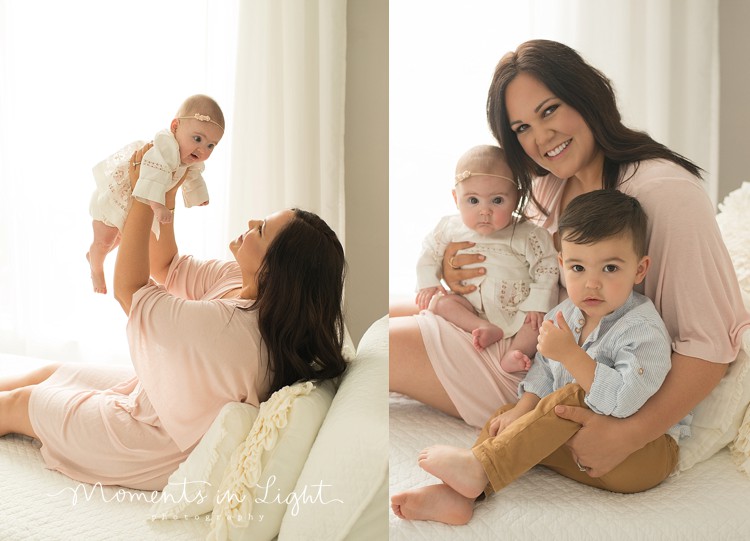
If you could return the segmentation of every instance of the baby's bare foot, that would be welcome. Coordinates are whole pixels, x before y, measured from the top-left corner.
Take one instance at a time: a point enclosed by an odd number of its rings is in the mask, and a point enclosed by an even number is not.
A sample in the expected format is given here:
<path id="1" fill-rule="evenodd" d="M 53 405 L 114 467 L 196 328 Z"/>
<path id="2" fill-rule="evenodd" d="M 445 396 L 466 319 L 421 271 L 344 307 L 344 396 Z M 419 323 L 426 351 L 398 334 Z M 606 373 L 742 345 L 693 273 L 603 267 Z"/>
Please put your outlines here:
<path id="1" fill-rule="evenodd" d="M 481 352 L 486 348 L 502 339 L 504 335 L 503 330 L 499 327 L 490 324 L 484 327 L 477 328 L 472 331 L 473 340 L 473 344 L 476 349 Z"/>
<path id="2" fill-rule="evenodd" d="M 91 270 L 91 277 L 93 288 L 95 293 L 105 294 L 107 293 L 106 282 L 103 268 L 94 268 L 91 262 L 90 254 L 86 253 L 86 258 L 89 263 Z"/>
<path id="3" fill-rule="evenodd" d="M 414 489 L 394 495 L 391 499 L 391 508 L 398 517 L 408 520 L 431 520 L 453 525 L 462 525 L 468 523 L 472 516 L 474 500 L 463 496 L 444 484 L 437 484 Z"/>
<path id="4" fill-rule="evenodd" d="M 488 483 L 488 479 L 481 464 L 470 449 L 465 449 L 444 445 L 435 445 L 425 449 L 419 454 L 418 463 L 421 468 L 440 479 L 450 487 L 463 496 L 472 500 L 481 494 Z"/>
<path id="5" fill-rule="evenodd" d="M 510 373 L 529 370 L 531 366 L 531 359 L 525 354 L 519 350 L 511 350 L 504 355 L 500 362 L 500 365 L 505 372 Z"/>

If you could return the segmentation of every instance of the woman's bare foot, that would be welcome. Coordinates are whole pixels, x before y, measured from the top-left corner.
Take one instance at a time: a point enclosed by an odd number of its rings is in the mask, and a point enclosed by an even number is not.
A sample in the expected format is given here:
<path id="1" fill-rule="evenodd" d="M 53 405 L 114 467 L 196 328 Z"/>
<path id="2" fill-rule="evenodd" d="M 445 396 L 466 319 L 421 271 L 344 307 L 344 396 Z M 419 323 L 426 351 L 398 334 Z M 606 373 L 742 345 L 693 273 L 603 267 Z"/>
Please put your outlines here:
<path id="1" fill-rule="evenodd" d="M 91 270 L 91 278 L 94 292 L 103 294 L 107 294 L 106 282 L 103 267 L 96 268 L 91 262 L 90 253 L 86 253 L 86 258 L 89 263 Z"/>
<path id="2" fill-rule="evenodd" d="M 445 484 L 437 484 L 410 490 L 394 495 L 391 499 L 391 507 L 396 516 L 408 520 L 431 520 L 453 525 L 462 525 L 468 523 L 473 514 L 474 499 L 464 497 Z"/>
<path id="3" fill-rule="evenodd" d="M 502 339 L 504 335 L 502 328 L 489 324 L 486 326 L 480 327 L 472 331 L 473 340 L 473 344 L 476 349 L 481 352 L 486 348 Z"/>
<path id="4" fill-rule="evenodd" d="M 481 494 L 488 483 L 488 479 L 481 464 L 470 449 L 466 449 L 444 445 L 435 445 L 422 450 L 418 459 L 418 463 L 421 468 L 440 479 L 446 484 L 461 495 L 472 500 L 472 501 Z"/>
<path id="5" fill-rule="evenodd" d="M 513 373 L 521 371 L 528 371 L 531 366 L 531 359 L 520 350 L 511 350 L 506 353 L 500 361 L 500 365 L 505 372 L 509 373 Z"/>

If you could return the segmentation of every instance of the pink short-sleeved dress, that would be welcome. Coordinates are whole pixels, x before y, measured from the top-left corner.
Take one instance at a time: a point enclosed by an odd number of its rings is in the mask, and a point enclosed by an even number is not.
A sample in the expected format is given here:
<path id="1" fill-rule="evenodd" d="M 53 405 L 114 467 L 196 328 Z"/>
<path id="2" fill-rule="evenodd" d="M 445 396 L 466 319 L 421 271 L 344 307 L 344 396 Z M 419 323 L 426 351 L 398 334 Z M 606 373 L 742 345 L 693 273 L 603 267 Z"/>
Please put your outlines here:
<path id="1" fill-rule="evenodd" d="M 750 315 L 744 307 L 734 269 L 715 219 L 715 212 L 701 181 L 679 166 L 665 160 L 648 160 L 628 169 L 618 189 L 638 199 L 649 217 L 648 250 L 652 263 L 644 283 L 637 289 L 654 302 L 670 333 L 673 351 L 684 355 L 721 363 L 733 362 L 739 351 L 742 333 L 750 327 Z M 503 340 L 490 354 L 477 352 L 466 346 L 465 332 L 436 316 L 423 313 L 416 316 L 429 358 L 437 375 L 459 412 L 467 423 L 480 427 L 501 405 L 517 400 L 498 389 L 506 389 L 510 380 L 499 369 L 499 360 L 508 346 Z M 565 180 L 549 175 L 535 180 L 533 191 L 541 206 L 550 212 L 548 217 L 538 212 L 535 221 L 552 234 L 556 232 Z"/>
<path id="2" fill-rule="evenodd" d="M 150 284 L 140 289 L 134 296 L 127 329 L 134 369 L 74 364 L 64 364 L 46 381 L 35 387 L 30 397 L 29 414 L 32 426 L 42 444 L 41 452 L 46 465 L 79 481 L 147 490 L 162 490 L 169 476 L 188 455 L 208 429 L 224 404 L 235 400 L 257 405 L 266 398 L 269 390 L 267 352 L 261 347 L 256 312 L 247 309 L 253 301 L 219 299 L 222 295 L 242 284 L 240 270 L 235 262 L 200 262 L 183 255 L 172 262 L 165 286 Z"/>

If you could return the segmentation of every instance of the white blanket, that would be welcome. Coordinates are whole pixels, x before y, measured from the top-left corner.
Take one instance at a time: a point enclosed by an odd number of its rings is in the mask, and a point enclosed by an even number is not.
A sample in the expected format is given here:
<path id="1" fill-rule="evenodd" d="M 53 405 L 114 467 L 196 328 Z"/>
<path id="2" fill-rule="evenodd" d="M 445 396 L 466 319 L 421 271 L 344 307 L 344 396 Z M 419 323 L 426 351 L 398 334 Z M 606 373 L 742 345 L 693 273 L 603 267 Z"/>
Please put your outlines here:
<path id="1" fill-rule="evenodd" d="M 671 477 L 658 487 L 644 493 L 628 495 L 611 493 L 582 485 L 538 466 L 505 489 L 476 505 L 473 518 L 467 525 L 455 527 L 428 521 L 406 521 L 390 514 L 389 540 L 394 541 L 481 539 L 525 540 L 538 539 L 572 540 L 593 539 L 616 539 L 735 540 L 750 539 L 750 478 L 737 470 L 724 448 L 711 459 L 678 476 Z M 390 394 L 390 494 L 439 481 L 419 468 L 416 459 L 419 451 L 427 446 L 438 443 L 469 447 L 479 432 L 458 420 L 397 394 Z"/>

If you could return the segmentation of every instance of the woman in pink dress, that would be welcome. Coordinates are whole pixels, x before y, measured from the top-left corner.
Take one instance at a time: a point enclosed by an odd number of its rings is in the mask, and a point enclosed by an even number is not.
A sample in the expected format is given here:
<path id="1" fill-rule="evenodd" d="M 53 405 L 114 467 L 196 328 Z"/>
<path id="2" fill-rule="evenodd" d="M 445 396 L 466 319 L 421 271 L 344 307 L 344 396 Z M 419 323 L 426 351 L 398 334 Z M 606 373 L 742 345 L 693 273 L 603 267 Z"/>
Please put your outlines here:
<path id="1" fill-rule="evenodd" d="M 114 295 L 128 316 L 127 333 L 135 371 L 73 364 L 55 364 L 18 378 L 0 382 L 0 434 L 17 433 L 40 439 L 45 465 L 79 481 L 161 491 L 168 478 L 201 439 L 225 403 L 239 401 L 257 406 L 275 391 L 297 381 L 337 378 L 344 372 L 342 299 L 345 265 L 343 249 L 334 232 L 317 215 L 296 209 L 279 211 L 261 220 L 250 220 L 248 230 L 229 244 L 235 261 L 200 261 L 178 254 L 173 225 L 164 223 L 158 240 L 150 234 L 153 212 L 149 206 L 135 200 L 123 230 L 114 273 Z M 132 184 L 137 181 L 140 161 L 148 145 L 134 154 L 130 175 Z M 173 209 L 177 185 L 167 193 L 167 206 Z"/>
<path id="2" fill-rule="evenodd" d="M 672 337 L 672 368 L 660 390 L 635 414 L 625 420 L 602 416 L 580 408 L 564 407 L 557 414 L 584 426 L 568 443 L 574 458 L 595 478 L 607 473 L 630 454 L 661 435 L 686 415 L 716 386 L 739 351 L 742 333 L 750 327 L 750 316 L 743 306 L 736 275 L 716 222 L 714 208 L 702 184 L 700 168 L 643 133 L 623 126 L 610 81 L 569 47 L 553 41 L 532 40 L 500 59 L 489 92 L 487 106 L 488 122 L 529 202 L 528 215 L 555 236 L 559 214 L 575 196 L 602 188 L 620 190 L 638 199 L 649 217 L 648 250 L 653 267 L 638 290 L 653 300 Z M 390 318 L 390 389 L 407 395 L 457 417 L 488 418 L 508 399 L 500 393 L 496 367 L 504 346 L 499 342 L 497 351 L 482 355 L 467 347 L 466 334 L 437 317 L 419 315 Z M 483 261 L 478 255 L 454 255 L 467 244 L 458 243 L 445 251 L 442 275 L 451 288 L 461 294 L 468 292 L 461 281 L 478 275 L 481 269 L 458 267 Z M 410 501 L 416 505 L 427 496 L 414 495 Z"/>

